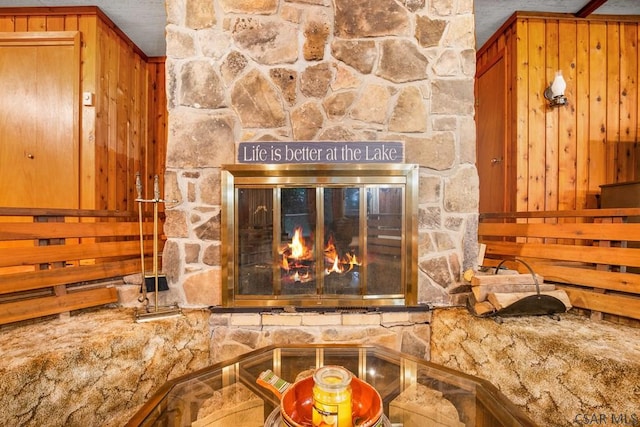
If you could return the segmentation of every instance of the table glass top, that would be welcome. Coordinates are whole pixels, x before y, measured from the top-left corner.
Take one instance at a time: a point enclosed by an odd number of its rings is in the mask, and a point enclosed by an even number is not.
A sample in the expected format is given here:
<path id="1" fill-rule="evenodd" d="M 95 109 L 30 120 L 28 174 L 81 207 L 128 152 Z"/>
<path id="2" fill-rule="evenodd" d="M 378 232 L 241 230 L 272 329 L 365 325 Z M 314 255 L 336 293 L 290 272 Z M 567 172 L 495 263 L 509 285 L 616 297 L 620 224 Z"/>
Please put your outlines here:
<path id="1" fill-rule="evenodd" d="M 346 368 L 355 376 L 373 386 L 382 398 L 385 425 L 396 427 L 453 426 L 535 426 L 530 420 L 489 382 L 398 352 L 378 346 L 304 345 L 300 346 L 270 346 L 218 364 L 168 382 L 147 402 L 129 422 L 128 426 L 190 426 L 241 427 L 280 426 L 280 400 L 273 392 L 257 384 L 256 380 L 262 371 L 271 370 L 282 379 L 292 383 L 323 366 L 336 365 Z"/>

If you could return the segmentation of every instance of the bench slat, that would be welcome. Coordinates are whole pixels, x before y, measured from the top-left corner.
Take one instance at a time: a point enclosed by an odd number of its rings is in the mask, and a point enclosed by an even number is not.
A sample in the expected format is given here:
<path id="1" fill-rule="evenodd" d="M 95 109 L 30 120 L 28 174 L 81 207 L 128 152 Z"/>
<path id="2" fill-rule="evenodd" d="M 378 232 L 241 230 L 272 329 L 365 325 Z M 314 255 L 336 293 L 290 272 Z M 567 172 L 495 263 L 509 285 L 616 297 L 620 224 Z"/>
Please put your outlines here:
<path id="1" fill-rule="evenodd" d="M 0 275 L 0 294 L 4 294 L 45 288 L 53 286 L 63 285 L 110 278 L 123 276 L 123 275 L 141 272 L 140 263 L 140 258 L 109 262 L 92 265 L 85 265 L 30 272 Z M 148 265 L 146 271 L 150 271 L 152 259 L 147 258 L 144 263 Z"/>
<path id="2" fill-rule="evenodd" d="M 486 241 L 481 241 L 486 245 L 486 255 L 496 257 L 525 257 L 566 261 L 571 261 L 600 264 L 608 264 L 636 267 L 640 267 L 640 258 L 638 255 L 638 249 L 613 247 L 579 246 L 554 244 L 507 242 Z"/>
<path id="3" fill-rule="evenodd" d="M 6 267 L 18 265 L 25 265 L 58 262 L 104 258 L 140 256 L 140 244 L 139 240 L 133 240 L 129 241 L 122 241 L 84 244 L 39 246 L 24 248 L 8 248 L 0 249 L 0 267 Z M 151 253 L 153 244 L 152 242 L 145 242 L 145 253 Z"/>
<path id="4" fill-rule="evenodd" d="M 640 241 L 640 223 L 531 223 L 527 224 L 519 223 L 480 223 L 478 227 L 478 234 L 481 236 L 531 237 L 548 238 L 560 238 L 586 240 L 631 241 Z"/>
<path id="5" fill-rule="evenodd" d="M 118 302 L 116 287 L 104 287 L 67 293 L 62 295 L 40 298 L 36 299 L 38 305 L 34 308 L 34 300 L 30 299 L 12 302 L 4 303 L 0 312 L 0 324 L 4 324 L 40 317 L 101 305 Z"/>
<path id="6" fill-rule="evenodd" d="M 557 287 L 566 291 L 572 303 L 575 307 L 627 317 L 635 319 L 640 319 L 640 312 L 637 308 L 640 304 L 640 298 L 615 294 L 599 293 L 561 285 Z"/>
<path id="7" fill-rule="evenodd" d="M 640 275 L 632 273 L 598 270 L 594 268 L 587 268 L 584 266 L 566 266 L 540 262 L 542 263 L 531 262 L 526 260 L 536 272 L 544 276 L 546 280 L 553 282 L 569 284 L 576 284 L 596 288 L 623 292 L 640 294 Z"/>
<path id="8" fill-rule="evenodd" d="M 593 209 L 571 210 L 545 211 L 508 212 L 503 212 L 481 213 L 479 216 L 481 221 L 485 221 L 489 219 L 508 219 L 531 218 L 591 218 L 614 217 L 619 217 L 640 216 L 640 208 L 609 208 L 605 209 Z"/>
<path id="9" fill-rule="evenodd" d="M 4 223 L 0 222 L 0 241 L 28 240 L 58 238 L 74 238 L 103 237 L 112 236 L 116 237 L 125 236 L 139 237 L 139 223 L 125 222 L 63 223 L 40 222 L 34 223 L 19 222 L 17 223 Z M 143 234 L 147 236 L 151 236 L 153 232 L 153 224 L 146 221 L 143 225 Z"/>

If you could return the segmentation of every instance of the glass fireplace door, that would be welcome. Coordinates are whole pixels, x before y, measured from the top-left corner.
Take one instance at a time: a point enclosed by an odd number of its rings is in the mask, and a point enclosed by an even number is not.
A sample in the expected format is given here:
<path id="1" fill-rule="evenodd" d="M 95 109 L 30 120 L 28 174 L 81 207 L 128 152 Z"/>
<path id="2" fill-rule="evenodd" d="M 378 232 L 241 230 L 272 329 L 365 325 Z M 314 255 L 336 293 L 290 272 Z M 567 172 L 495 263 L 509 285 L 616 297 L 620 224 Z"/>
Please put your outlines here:
<path id="1" fill-rule="evenodd" d="M 404 279 L 401 261 L 404 242 L 403 217 L 403 203 L 404 195 L 402 187 L 374 186 L 347 186 L 289 187 L 274 186 L 273 188 L 239 188 L 237 196 L 237 244 L 238 276 L 236 294 L 240 296 L 265 296 L 281 298 L 300 296 L 311 298 L 378 297 L 392 295 L 402 295 Z"/>
<path id="2" fill-rule="evenodd" d="M 301 179 L 277 176 L 250 180 L 242 176 L 231 185 L 225 203 L 230 204 L 223 212 L 223 301 L 228 306 L 357 306 L 406 304 L 408 294 L 413 298 L 415 242 L 415 205 L 406 201 L 415 197 L 415 190 L 400 179 L 349 177 L 345 179 L 321 179 L 305 176 Z"/>

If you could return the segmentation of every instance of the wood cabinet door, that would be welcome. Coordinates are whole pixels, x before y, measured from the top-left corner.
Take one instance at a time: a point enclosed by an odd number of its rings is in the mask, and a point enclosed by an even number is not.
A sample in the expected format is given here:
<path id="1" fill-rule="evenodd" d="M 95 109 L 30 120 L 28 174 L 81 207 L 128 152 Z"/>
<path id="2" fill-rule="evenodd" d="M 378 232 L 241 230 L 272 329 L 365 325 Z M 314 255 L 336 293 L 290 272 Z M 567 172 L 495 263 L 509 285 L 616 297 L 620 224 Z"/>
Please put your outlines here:
<path id="1" fill-rule="evenodd" d="M 504 212 L 507 208 L 506 172 L 507 164 L 506 129 L 506 79 L 505 60 L 504 56 L 500 56 L 498 60 L 478 75 L 476 83 L 476 127 L 477 131 L 476 150 L 476 159 L 479 178 L 480 195 L 479 200 L 479 212 Z"/>
<path id="2" fill-rule="evenodd" d="M 0 39 L 0 206 L 10 207 L 79 208 L 79 131 L 80 37 L 78 32 L 3 33 Z"/>

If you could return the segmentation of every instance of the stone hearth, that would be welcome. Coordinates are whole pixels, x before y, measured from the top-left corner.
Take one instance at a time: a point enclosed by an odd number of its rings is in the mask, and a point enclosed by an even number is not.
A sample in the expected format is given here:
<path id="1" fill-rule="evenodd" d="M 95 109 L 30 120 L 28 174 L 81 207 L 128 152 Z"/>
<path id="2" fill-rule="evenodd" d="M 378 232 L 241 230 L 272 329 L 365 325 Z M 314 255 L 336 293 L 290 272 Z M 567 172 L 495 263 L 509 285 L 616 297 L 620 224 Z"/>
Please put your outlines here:
<path id="1" fill-rule="evenodd" d="M 40 321 L 32 324 L 8 326 L 1 329 L 0 344 L 3 356 L 0 361 L 0 426 L 122 426 L 155 391 L 168 380 L 242 353 L 271 344 L 302 343 L 355 343 L 376 344 L 407 352 L 457 370 L 488 379 L 542 427 L 574 426 L 595 423 L 584 420 L 607 418 L 605 425 L 614 425 L 625 415 L 628 427 L 639 419 L 640 373 L 640 329 L 632 327 L 592 321 L 574 313 L 563 314 L 560 321 L 545 317 L 508 318 L 501 325 L 491 319 L 477 319 L 461 308 L 437 309 L 430 313 L 345 314 L 340 315 L 292 314 L 212 314 L 205 310 L 188 310 L 182 317 L 135 324 L 133 310 L 112 308 L 86 312 L 66 318 Z"/>
<path id="2" fill-rule="evenodd" d="M 490 381 L 497 387 L 515 404 L 523 409 L 537 425 L 552 427 L 588 425 L 613 425 L 640 426 L 640 328 L 595 321 L 572 312 L 561 315 L 561 321 L 546 316 L 505 318 L 502 324 L 488 318 L 482 319 L 471 316 L 465 308 L 435 310 L 431 323 L 431 361 Z"/>

